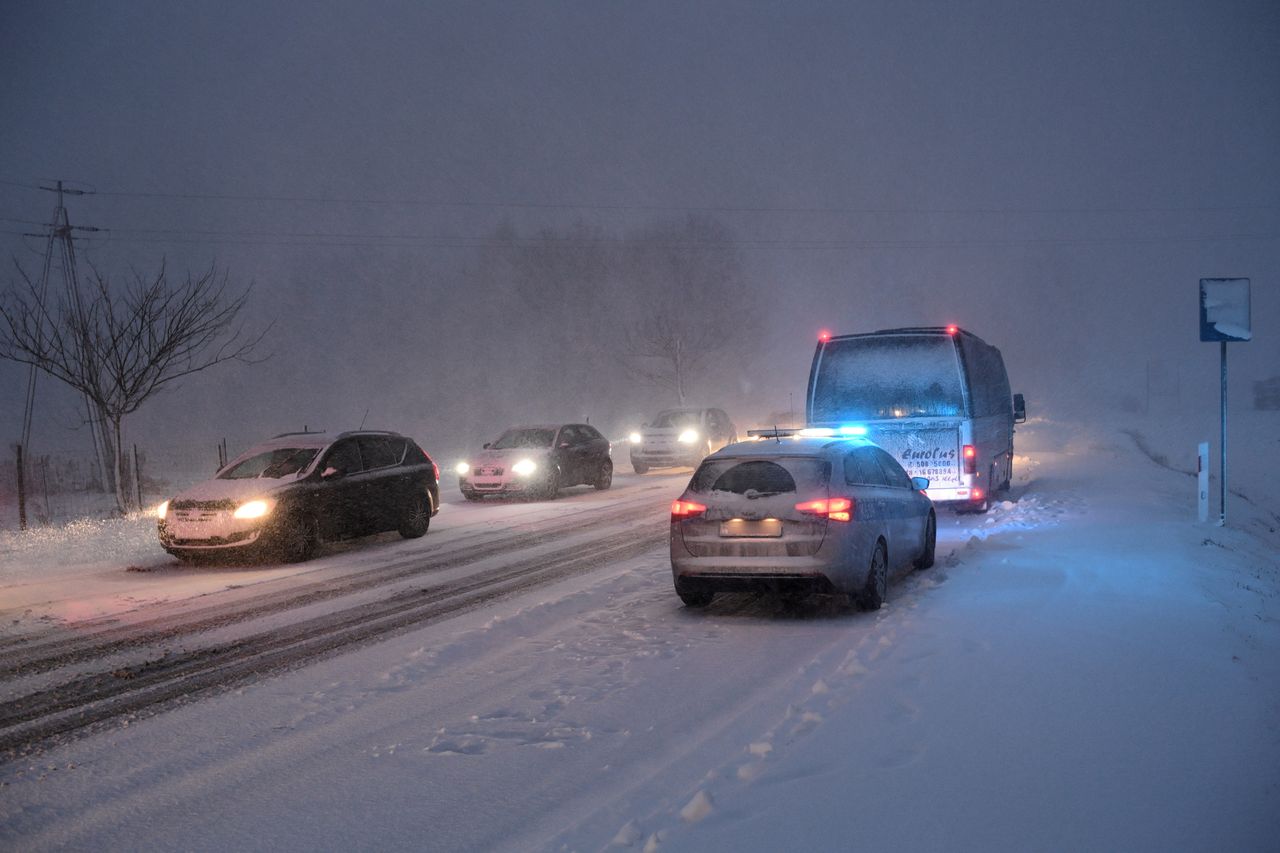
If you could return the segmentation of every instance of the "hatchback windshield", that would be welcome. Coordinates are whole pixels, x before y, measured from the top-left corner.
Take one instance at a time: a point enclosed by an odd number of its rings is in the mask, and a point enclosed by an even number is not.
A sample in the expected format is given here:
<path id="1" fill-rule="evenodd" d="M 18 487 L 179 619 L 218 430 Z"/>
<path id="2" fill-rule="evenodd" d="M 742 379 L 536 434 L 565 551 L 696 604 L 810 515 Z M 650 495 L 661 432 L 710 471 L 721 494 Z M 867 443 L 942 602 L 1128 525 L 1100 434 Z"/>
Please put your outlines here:
<path id="1" fill-rule="evenodd" d="M 948 335 L 892 335 L 831 341 L 824 349 L 813 389 L 811 420 L 817 424 L 851 420 L 963 415 L 964 409 L 961 370 L 954 342 Z"/>
<path id="2" fill-rule="evenodd" d="M 668 410 L 659 413 L 650 426 L 661 428 L 690 428 L 699 426 L 699 413 L 695 411 L 675 411 Z"/>
<path id="3" fill-rule="evenodd" d="M 491 448 L 496 449 L 541 448 L 549 448 L 552 444 L 555 433 L 555 429 L 530 428 L 532 429 L 514 429 L 504 432 L 496 441 L 491 444 Z"/>
<path id="4" fill-rule="evenodd" d="M 810 457 L 780 457 L 766 460 L 714 459 L 705 461 L 695 473 L 687 490 L 694 493 L 707 493 L 718 491 L 765 496 L 775 494 L 795 492 L 805 493 L 825 489 L 830 476 L 830 463 Z"/>
<path id="5" fill-rule="evenodd" d="M 298 474 L 305 470 L 318 453 L 318 448 L 276 448 L 249 457 L 229 468 L 218 475 L 218 479 L 246 479 L 259 477 L 276 479 Z"/>

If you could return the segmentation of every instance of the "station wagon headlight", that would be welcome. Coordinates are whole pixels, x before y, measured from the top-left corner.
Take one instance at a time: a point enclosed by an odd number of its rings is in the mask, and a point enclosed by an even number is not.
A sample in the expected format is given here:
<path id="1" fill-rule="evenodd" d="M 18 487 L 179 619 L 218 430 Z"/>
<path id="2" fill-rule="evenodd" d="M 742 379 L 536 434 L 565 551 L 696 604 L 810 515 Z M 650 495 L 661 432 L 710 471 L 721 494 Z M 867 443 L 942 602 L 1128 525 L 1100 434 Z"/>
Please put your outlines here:
<path id="1" fill-rule="evenodd" d="M 526 459 L 522 459 L 512 465 L 512 471 L 518 475 L 525 476 L 533 474 L 537 469 L 537 464 L 532 460 Z"/>
<path id="2" fill-rule="evenodd" d="M 164 519 L 167 517 L 167 513 L 169 506 L 169 500 L 165 500 L 155 508 L 155 514 L 158 519 Z"/>
<path id="3" fill-rule="evenodd" d="M 679 434 L 678 439 L 680 443 L 690 444 L 695 442 L 698 440 L 699 436 L 696 430 L 688 429 Z"/>
<path id="4" fill-rule="evenodd" d="M 274 502 L 266 500 L 260 499 L 247 502 L 239 506 L 233 513 L 233 517 L 237 519 L 254 519 L 264 517 L 271 511 Z"/>
<path id="5" fill-rule="evenodd" d="M 463 461 L 454 466 L 456 473 L 460 476 L 464 476 L 470 472 L 471 467 L 467 462 Z"/>
<path id="6" fill-rule="evenodd" d="M 629 439 L 632 444 L 638 444 L 642 443 L 643 438 L 640 432 L 630 432 Z"/>

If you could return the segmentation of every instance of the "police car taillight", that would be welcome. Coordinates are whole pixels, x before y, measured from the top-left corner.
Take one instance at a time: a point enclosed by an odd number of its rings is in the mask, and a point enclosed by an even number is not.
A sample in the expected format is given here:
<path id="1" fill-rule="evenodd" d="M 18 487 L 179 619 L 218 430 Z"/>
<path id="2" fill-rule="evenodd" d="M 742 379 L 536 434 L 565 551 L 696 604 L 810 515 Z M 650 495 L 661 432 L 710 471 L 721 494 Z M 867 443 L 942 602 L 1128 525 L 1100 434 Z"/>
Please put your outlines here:
<path id="1" fill-rule="evenodd" d="M 672 521 L 691 518 L 706 512 L 707 506 L 691 501 L 686 501 L 678 499 L 672 502 L 671 513 Z"/>
<path id="2" fill-rule="evenodd" d="M 840 497 L 836 498 L 821 499 L 798 503 L 795 507 L 797 511 L 823 516 L 831 520 L 847 522 L 851 520 L 854 504 L 852 499 Z"/>

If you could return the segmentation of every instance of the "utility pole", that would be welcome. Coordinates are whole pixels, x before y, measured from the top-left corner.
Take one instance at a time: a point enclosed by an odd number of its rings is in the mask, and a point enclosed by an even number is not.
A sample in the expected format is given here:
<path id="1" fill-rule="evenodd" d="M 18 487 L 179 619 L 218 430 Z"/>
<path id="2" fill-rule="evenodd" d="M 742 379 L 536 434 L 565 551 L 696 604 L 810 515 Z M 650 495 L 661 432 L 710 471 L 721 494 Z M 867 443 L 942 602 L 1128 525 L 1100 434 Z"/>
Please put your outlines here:
<path id="1" fill-rule="evenodd" d="M 39 288 L 39 304 L 46 314 L 48 288 L 55 250 L 59 257 L 69 304 L 79 326 L 84 329 L 84 313 L 78 280 L 73 232 L 98 232 L 98 228 L 86 226 L 71 226 L 63 197 L 86 195 L 88 191 L 63 187 L 63 181 L 57 180 L 54 186 L 40 186 L 42 190 L 56 193 L 57 203 L 47 234 L 29 234 L 24 236 L 46 237 L 46 246 Z M 86 394 L 85 405 L 95 457 L 105 491 L 114 491 L 115 470 L 114 455 L 104 435 L 102 414 Z M 23 421 L 21 445 L 29 450 L 38 369 L 33 364 L 30 368 Z M 89 352 L 89 341 L 79 341 L 84 352 Z"/>

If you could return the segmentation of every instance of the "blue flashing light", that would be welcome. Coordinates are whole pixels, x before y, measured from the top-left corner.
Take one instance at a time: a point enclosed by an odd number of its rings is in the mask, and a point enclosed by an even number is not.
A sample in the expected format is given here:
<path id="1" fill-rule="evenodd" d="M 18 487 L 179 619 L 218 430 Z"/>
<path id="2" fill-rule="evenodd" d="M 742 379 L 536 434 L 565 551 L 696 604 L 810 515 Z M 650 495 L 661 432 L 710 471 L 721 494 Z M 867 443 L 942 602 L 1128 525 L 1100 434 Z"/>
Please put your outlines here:
<path id="1" fill-rule="evenodd" d="M 846 425 L 839 427 L 838 431 L 840 435 L 851 436 L 865 436 L 868 432 L 865 426 Z"/>

